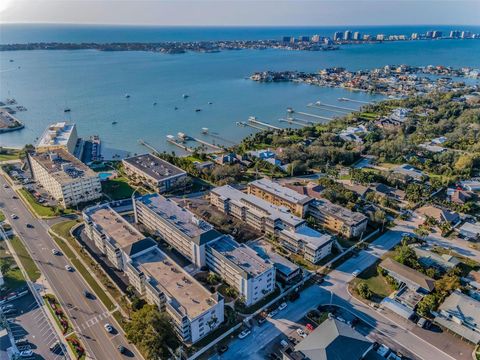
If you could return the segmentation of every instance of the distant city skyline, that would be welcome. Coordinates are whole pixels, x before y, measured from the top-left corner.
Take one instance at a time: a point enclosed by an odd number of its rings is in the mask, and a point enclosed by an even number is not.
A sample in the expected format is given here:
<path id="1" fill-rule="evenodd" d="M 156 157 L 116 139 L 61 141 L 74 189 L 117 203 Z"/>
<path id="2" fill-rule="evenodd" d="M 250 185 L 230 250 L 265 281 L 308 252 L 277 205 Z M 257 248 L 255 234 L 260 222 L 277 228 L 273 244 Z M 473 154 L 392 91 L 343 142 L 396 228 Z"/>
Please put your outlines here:
<path id="1" fill-rule="evenodd" d="M 480 0 L 461 0 L 457 1 L 445 0 L 423 0 L 418 1 L 404 0 L 361 0 L 357 1 L 345 0 L 317 0 L 250 1 L 228 0 L 223 1 L 201 0 L 181 0 L 177 1 L 163 0 L 138 1 L 128 0 L 0 0 L 0 23 L 61 23 L 84 24 L 124 25 L 195 26 L 323 26 L 386 25 L 480 25 Z"/>

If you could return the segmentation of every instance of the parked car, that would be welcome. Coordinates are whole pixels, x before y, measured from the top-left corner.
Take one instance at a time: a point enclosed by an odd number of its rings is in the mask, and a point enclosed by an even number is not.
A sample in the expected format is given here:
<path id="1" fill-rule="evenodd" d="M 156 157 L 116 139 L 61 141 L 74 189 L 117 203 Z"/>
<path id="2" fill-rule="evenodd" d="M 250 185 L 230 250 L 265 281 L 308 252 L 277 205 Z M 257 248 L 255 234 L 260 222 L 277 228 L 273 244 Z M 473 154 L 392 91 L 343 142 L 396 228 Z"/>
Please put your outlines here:
<path id="1" fill-rule="evenodd" d="M 33 356 L 33 351 L 31 350 L 24 350 L 19 353 L 20 357 L 29 357 Z"/>
<path id="2" fill-rule="evenodd" d="M 26 225 L 27 228 L 34 228 L 34 226 L 32 224 L 28 223 Z"/>
<path id="3" fill-rule="evenodd" d="M 0 309 L 3 311 L 9 309 L 15 308 L 16 307 L 12 304 L 8 304 L 1 306 Z"/>
<path id="4" fill-rule="evenodd" d="M 61 253 L 56 249 L 55 248 L 51 250 L 52 254 L 54 255 L 58 255 Z"/>
<path id="5" fill-rule="evenodd" d="M 278 314 L 278 310 L 276 309 L 272 310 L 268 315 L 268 317 L 273 318 L 274 316 Z"/>
<path id="6" fill-rule="evenodd" d="M 280 304 L 278 308 L 278 311 L 281 311 L 287 307 L 287 303 L 285 302 L 284 302 Z"/>
<path id="7" fill-rule="evenodd" d="M 417 321 L 417 325 L 420 327 L 425 329 L 429 329 L 431 326 L 431 322 L 428 320 L 422 317 Z"/>
<path id="8" fill-rule="evenodd" d="M 16 214 L 11 214 L 11 218 L 15 220 L 19 218 L 18 217 Z"/>
<path id="9" fill-rule="evenodd" d="M 65 269 L 70 272 L 73 272 L 74 271 L 73 267 L 72 267 L 69 265 L 65 265 Z"/>
<path id="10" fill-rule="evenodd" d="M 376 351 L 380 356 L 387 357 L 390 351 L 390 348 L 382 344 L 381 344 Z"/>
<path id="11" fill-rule="evenodd" d="M 303 332 L 303 329 L 298 328 L 296 331 L 299 336 L 303 338 L 306 338 L 307 336 L 307 332 L 306 334 L 304 330 Z"/>
<path id="12" fill-rule="evenodd" d="M 93 298 L 93 294 L 86 290 L 84 290 L 83 293 L 85 297 L 90 299 Z"/>
<path id="13" fill-rule="evenodd" d="M 126 352 L 126 348 L 122 345 L 118 345 L 118 346 L 117 348 L 120 353 L 123 354 Z"/>
<path id="14" fill-rule="evenodd" d="M 113 328 L 111 324 L 107 323 L 105 325 L 104 323 L 104 328 L 108 333 L 112 333 L 113 332 Z"/>
<path id="15" fill-rule="evenodd" d="M 260 316 L 257 321 L 258 324 L 260 325 L 266 322 L 266 318 L 264 316 Z"/>
<path id="16" fill-rule="evenodd" d="M 248 336 L 251 332 L 249 329 L 246 329 L 242 331 L 238 336 L 239 339 L 243 339 Z"/>
<path id="17" fill-rule="evenodd" d="M 361 272 L 361 270 L 357 269 L 352 272 L 352 275 L 355 279 Z"/>

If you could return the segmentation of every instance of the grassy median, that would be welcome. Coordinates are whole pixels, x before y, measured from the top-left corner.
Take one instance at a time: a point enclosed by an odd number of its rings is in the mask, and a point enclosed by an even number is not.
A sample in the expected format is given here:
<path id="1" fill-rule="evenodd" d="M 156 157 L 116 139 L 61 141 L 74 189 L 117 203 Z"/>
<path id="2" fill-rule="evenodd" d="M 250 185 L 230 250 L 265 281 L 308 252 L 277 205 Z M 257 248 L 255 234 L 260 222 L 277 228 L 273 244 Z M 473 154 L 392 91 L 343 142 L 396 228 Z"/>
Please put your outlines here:
<path id="1" fill-rule="evenodd" d="M 58 236 L 52 235 L 53 238 L 65 256 L 67 256 L 75 268 L 83 277 L 92 289 L 96 295 L 109 310 L 113 310 L 115 308 L 115 304 L 111 300 L 92 274 L 94 274 L 102 281 L 105 276 L 100 270 L 96 268 L 97 264 L 84 251 L 76 241 L 70 234 L 70 229 L 79 222 L 75 220 L 71 220 L 56 224 L 51 227 L 52 232 L 61 236 L 70 242 L 68 244 Z M 122 294 L 118 293 L 114 298 L 120 298 Z M 88 269 L 83 264 L 80 258 L 88 265 Z M 71 250 L 75 248 L 75 252 Z"/>
<path id="2" fill-rule="evenodd" d="M 14 250 L 23 266 L 30 280 L 34 282 L 39 279 L 41 274 L 37 266 L 25 247 L 21 240 L 16 235 L 9 240 Z"/>

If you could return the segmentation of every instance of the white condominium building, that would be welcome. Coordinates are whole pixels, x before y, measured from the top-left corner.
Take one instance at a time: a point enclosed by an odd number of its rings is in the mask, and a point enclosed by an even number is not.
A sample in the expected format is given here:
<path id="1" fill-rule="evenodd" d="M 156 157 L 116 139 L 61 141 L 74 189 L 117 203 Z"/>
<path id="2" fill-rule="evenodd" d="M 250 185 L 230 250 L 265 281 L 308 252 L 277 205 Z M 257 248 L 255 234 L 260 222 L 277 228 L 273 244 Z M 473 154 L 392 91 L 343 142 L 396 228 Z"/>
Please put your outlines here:
<path id="1" fill-rule="evenodd" d="M 65 122 L 58 122 L 50 125 L 44 132 L 37 143 L 36 150 L 38 152 L 44 152 L 52 150 L 61 149 L 66 149 L 69 153 L 74 154 L 74 153 L 78 138 L 77 132 L 75 124 L 68 124 Z"/>
<path id="2" fill-rule="evenodd" d="M 237 289 L 247 306 L 254 304 L 272 292 L 275 288 L 275 267 L 269 260 L 263 259 L 252 249 L 245 245 L 238 244 L 231 236 L 224 235 L 219 239 L 212 242 L 207 245 L 207 264 L 209 268 L 220 276 L 231 286 Z"/>
<path id="3" fill-rule="evenodd" d="M 293 231 L 289 230 L 281 230 L 279 233 L 279 240 L 283 247 L 293 252 L 302 254 L 304 258 L 312 263 L 316 263 L 331 253 L 333 241 L 332 237 L 330 235 L 321 233 L 307 226 L 300 226 Z"/>
<path id="4" fill-rule="evenodd" d="M 177 203 L 158 194 L 154 193 L 136 198 L 134 202 L 135 221 L 144 225 L 153 233 L 159 236 L 187 258 L 198 267 L 206 266 L 205 251 L 205 245 L 211 241 L 221 237 L 221 233 L 215 230 L 212 225 L 198 218 L 192 213 L 186 209 L 179 206 Z"/>
<path id="5" fill-rule="evenodd" d="M 126 273 L 131 284 L 146 298 L 147 302 L 157 305 L 161 310 L 165 310 L 171 317 L 174 328 L 183 341 L 193 343 L 198 341 L 217 328 L 224 321 L 224 302 L 222 296 L 217 293 L 212 294 L 159 249 L 157 246 L 145 252 L 133 255 L 127 266 Z"/>
<path id="6" fill-rule="evenodd" d="M 102 196 L 100 179 L 97 174 L 76 158 L 64 149 L 51 150 L 43 153 L 29 154 L 28 158 L 33 178 L 44 187 L 44 189 L 64 207 L 73 206 L 82 203 L 98 199 Z"/>
<path id="7" fill-rule="evenodd" d="M 119 270 L 125 270 L 126 265 L 134 254 L 140 254 L 156 246 L 156 242 L 152 239 L 144 236 L 121 216 L 107 204 L 103 204 L 85 209 L 83 215 L 85 222 L 85 233 L 94 243 L 101 252 L 106 255 L 111 264 Z"/>

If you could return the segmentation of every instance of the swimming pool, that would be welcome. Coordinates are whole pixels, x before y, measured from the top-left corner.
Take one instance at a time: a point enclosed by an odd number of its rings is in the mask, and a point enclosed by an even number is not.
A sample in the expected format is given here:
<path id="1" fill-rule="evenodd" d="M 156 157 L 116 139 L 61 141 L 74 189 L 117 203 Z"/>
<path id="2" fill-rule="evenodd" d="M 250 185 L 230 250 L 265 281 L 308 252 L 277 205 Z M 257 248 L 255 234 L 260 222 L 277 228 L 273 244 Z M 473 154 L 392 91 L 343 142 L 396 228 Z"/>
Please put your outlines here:
<path id="1" fill-rule="evenodd" d="M 101 181 L 105 181 L 109 179 L 112 175 L 112 173 L 110 172 L 102 172 L 98 174 L 99 177 Z"/>

